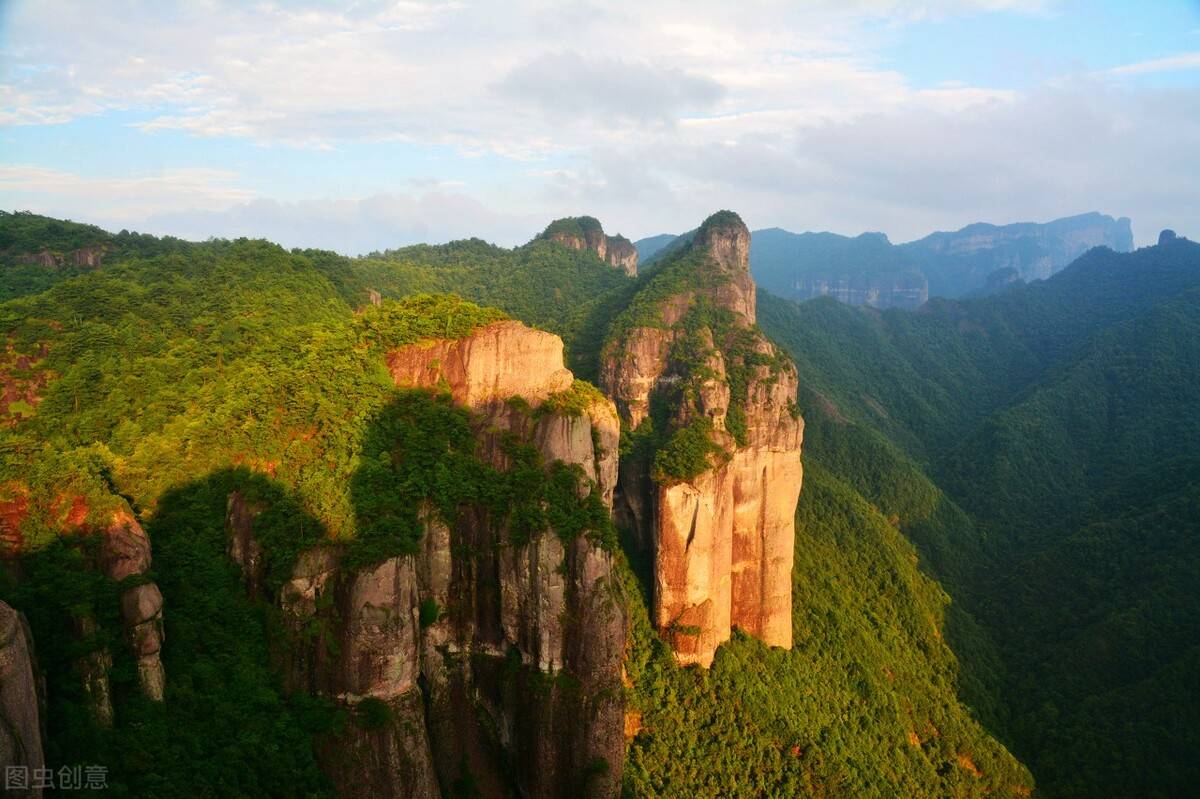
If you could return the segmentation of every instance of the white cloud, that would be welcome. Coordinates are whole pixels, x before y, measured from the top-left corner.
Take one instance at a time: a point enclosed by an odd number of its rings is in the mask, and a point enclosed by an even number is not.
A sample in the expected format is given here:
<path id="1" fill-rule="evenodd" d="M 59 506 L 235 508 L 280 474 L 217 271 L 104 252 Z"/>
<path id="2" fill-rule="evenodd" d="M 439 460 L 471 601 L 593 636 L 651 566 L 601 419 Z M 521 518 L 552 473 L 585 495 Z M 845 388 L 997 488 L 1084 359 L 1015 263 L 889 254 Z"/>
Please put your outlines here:
<path id="1" fill-rule="evenodd" d="M 897 240 L 976 220 L 1043 219 L 1091 209 L 1132 216 L 1142 241 L 1162 226 L 1200 217 L 1194 186 L 1200 184 L 1200 102 L 1195 91 L 1120 88 L 1122 76 L 1197 67 L 1197 52 L 1123 66 L 1087 82 L 1062 81 L 1026 93 L 950 80 L 922 89 L 873 54 L 908 21 L 995 10 L 1049 15 L 1057 4 L 1040 0 L 820 0 L 804 3 L 653 2 L 359 2 L 340 10 L 324 2 L 242 4 L 223 0 L 184 5 L 128 0 L 117 14 L 104 4 L 43 0 L 9 4 L 0 42 L 0 124 L 44 125 L 117 110 L 138 110 L 146 136 L 165 129 L 286 147 L 335 148 L 354 142 L 385 140 L 455 147 L 460 155 L 488 154 L 525 162 L 524 181 L 413 185 L 400 192 L 359 191 L 357 200 L 320 198 L 335 191 L 317 186 L 308 201 L 272 200 L 270 183 L 250 183 L 229 170 L 169 170 L 110 179 L 26 166 L 0 168 L 0 191 L 8 205 L 187 236 L 252 235 L 352 252 L 477 234 L 508 244 L 524 241 L 553 216 L 589 211 L 630 236 L 685 229 L 719 207 L 735 206 L 753 226 L 779 225 L 795 229 L 886 230 Z"/>
<path id="2" fill-rule="evenodd" d="M 435 243 L 474 237 L 509 246 L 529 240 L 548 222 L 541 215 L 496 211 L 471 196 L 457 192 L 437 190 L 416 194 L 381 194 L 359 199 L 320 199 L 292 202 L 258 199 L 218 211 L 188 210 L 152 214 L 139 228 L 146 231 L 194 239 L 210 236 L 266 238 L 289 247 L 316 247 L 354 255 L 423 242 Z"/>
<path id="3" fill-rule="evenodd" d="M 657 139 L 633 149 L 597 151 L 586 165 L 560 174 L 548 189 L 548 207 L 576 207 L 585 202 L 606 223 L 642 234 L 686 230 L 716 208 L 733 205 L 753 228 L 778 225 L 793 230 L 831 230 L 849 234 L 882 229 L 897 242 L 976 221 L 1041 221 L 1091 210 L 1132 217 L 1138 242 L 1151 242 L 1163 226 L 1194 237 L 1200 230 L 1187 228 L 1200 218 L 1200 160 L 1200 89 L 1134 91 L 1092 81 L 1079 81 L 967 107 L 913 104 L 817 126 L 799 125 L 778 134 L 741 133 L 726 141 Z M 631 174 L 651 190 L 649 198 L 638 195 L 626 185 Z"/>
<path id="4" fill-rule="evenodd" d="M 497 85 L 505 94 L 532 103 L 556 119 L 587 118 L 606 125 L 630 120 L 671 122 L 682 113 L 704 110 L 712 106 L 724 93 L 723 87 L 713 79 L 685 72 L 679 69 L 658 67 L 646 62 L 631 62 L 608 56 L 585 56 L 570 52 L 545 53 L 517 66 Z"/>
<path id="5" fill-rule="evenodd" d="M 120 227 L 164 210 L 203 209 L 213 210 L 227 208 L 233 204 L 250 200 L 254 193 L 241 186 L 235 173 L 218 169 L 169 169 L 156 172 L 115 177 L 94 177 L 31 165 L 0 165 L 0 192 L 14 208 L 84 219 L 112 227 Z"/>
<path id="6" fill-rule="evenodd" d="M 1128 75 L 1136 75 L 1192 69 L 1200 69 L 1200 52 L 1191 52 L 1123 65 L 1107 70 L 1109 74 L 1121 76 Z"/>
<path id="7" fill-rule="evenodd" d="M 703 116 L 730 118 L 780 110 L 812 120 L 839 118 L 907 100 L 905 78 L 864 58 L 864 21 L 912 19 L 997 7 L 1037 10 L 1043 3 L 999 0 L 916 2 L 877 0 L 800 4 L 769 0 L 747 7 L 721 2 L 548 3 L 543 0 L 474 3 L 359 2 L 340 10 L 329 4 L 210 2 L 186 5 L 130 0 L 118 14 L 104 4 L 41 0 L 13 3 L 5 26 L 0 93 L 0 124 L 47 124 L 124 108 L 151 113 L 143 131 L 178 130 L 200 136 L 225 136 L 308 147 L 330 146 L 340 141 L 398 139 L 522 157 L 590 145 L 600 136 L 616 140 L 639 137 L 639 128 Z"/>

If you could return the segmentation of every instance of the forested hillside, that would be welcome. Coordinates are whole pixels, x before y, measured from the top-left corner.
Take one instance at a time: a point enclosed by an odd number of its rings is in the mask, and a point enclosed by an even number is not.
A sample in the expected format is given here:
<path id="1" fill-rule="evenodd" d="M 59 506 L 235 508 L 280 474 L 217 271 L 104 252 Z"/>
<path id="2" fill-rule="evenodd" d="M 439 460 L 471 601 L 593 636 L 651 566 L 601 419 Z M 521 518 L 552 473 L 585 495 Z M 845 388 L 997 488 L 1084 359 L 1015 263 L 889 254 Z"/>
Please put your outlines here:
<path id="1" fill-rule="evenodd" d="M 45 291 L 26 286 L 0 308 L 9 343 L 1 469 L 8 569 L 0 598 L 26 612 L 46 675 L 48 760 L 52 763 L 105 763 L 116 795 L 303 795 L 334 790 L 317 767 L 315 747 L 350 724 L 373 730 L 374 717 L 348 718 L 320 701 L 286 691 L 276 666 L 277 621 L 268 604 L 249 598 L 226 551 L 226 500 L 234 488 L 273 508 L 261 521 L 268 563 L 287 564 L 302 547 L 324 540 L 342 541 L 363 563 L 412 545 L 410 538 L 373 537 L 363 519 L 407 518 L 412 500 L 367 501 L 384 482 L 374 472 L 382 414 L 396 399 L 380 353 L 406 341 L 459 336 L 506 313 L 563 335 L 577 374 L 593 373 L 604 327 L 655 274 L 633 280 L 591 255 L 541 240 L 511 251 L 472 241 L 351 259 L 324 252 L 289 252 L 260 240 L 185 244 L 126 234 L 95 266 L 51 274 Z M 807 480 L 797 517 L 793 651 L 774 650 L 742 635 L 720 650 L 712 671 L 680 668 L 648 623 L 636 558 L 624 572 L 633 635 L 626 657 L 628 758 L 624 787 L 628 795 L 1017 796 L 1029 792 L 1029 774 L 974 719 L 955 690 L 965 677 L 944 633 L 945 592 L 917 568 L 917 555 L 886 507 L 856 476 L 861 451 L 850 458 L 806 453 Z M 128 508 L 147 528 L 155 559 L 151 576 L 163 593 L 165 701 L 153 703 L 138 694 L 135 664 L 121 645 L 116 584 L 94 570 L 88 525 L 101 524 L 115 508 Z M 73 663 L 109 651 L 114 727 L 96 726 Z M 433 408 L 415 428 L 386 428 L 419 448 L 427 430 L 454 429 L 454 420 Z M 413 294 L 451 289 L 499 312 L 448 297 Z M 915 479 L 902 501 L 920 505 L 927 486 Z M 86 635 L 77 633 L 80 618 L 92 619 Z"/>
<path id="2" fill-rule="evenodd" d="M 1046 796 L 1183 796 L 1195 782 L 1199 697 L 1194 677 L 1200 618 L 1194 588 L 1200 581 L 1198 425 L 1200 245 L 1178 239 L 1128 254 L 1095 249 L 1050 280 L 996 297 L 958 302 L 932 302 L 920 313 L 860 311 L 822 300 L 799 305 L 763 298 L 763 326 L 794 355 L 801 371 L 801 402 L 809 422 L 806 457 L 837 457 L 850 483 L 892 513 L 962 609 L 961 619 L 951 613 L 951 643 L 965 663 L 967 696 L 989 724 L 1031 766 Z M 879 453 L 904 453 L 904 473 L 882 472 L 877 462 L 853 464 L 865 441 Z M 905 482 L 925 485 L 924 503 L 915 504 L 896 493 Z"/>
<path id="3" fill-rule="evenodd" d="M 799 305 L 760 294 L 758 322 L 797 364 L 806 429 L 793 578 L 793 650 L 778 650 L 740 633 L 719 649 L 710 671 L 679 667 L 647 615 L 648 564 L 634 547 L 620 565 L 631 627 L 626 663 L 627 795 L 1024 795 L 1033 781 L 996 737 L 1032 768 L 1040 796 L 1184 795 L 1196 779 L 1200 534 L 1200 246 L 1181 239 L 1126 254 L 1096 248 L 1054 278 L 990 298 L 931 302 L 917 313 L 853 308 L 826 298 Z M 0 479 L 7 570 L 0 598 L 27 613 L 47 680 L 47 753 L 52 764 L 85 760 L 108 765 L 118 795 L 318 794 L 335 790 L 318 767 L 315 746 L 357 721 L 311 697 L 286 691 L 276 664 L 277 624 L 266 604 L 248 597 L 226 552 L 226 498 L 235 488 L 272 506 L 261 527 L 268 563 L 285 564 L 316 541 L 341 541 L 353 563 L 412 549 L 421 533 L 408 516 L 421 493 L 446 478 L 410 470 L 403 487 L 369 468 L 384 436 L 404 436 L 416 452 L 459 424 L 444 408 L 408 403 L 403 419 L 379 426 L 397 400 L 381 353 L 404 342 L 458 336 L 508 315 L 560 334 L 576 374 L 596 375 L 603 338 L 676 288 L 675 270 L 652 266 L 634 280 L 593 255 L 542 239 L 509 251 L 476 240 L 398 250 L 357 259 L 245 240 L 196 243 L 104 231 L 18 213 L 4 217 L 6 291 Z M 153 579 L 164 595 L 166 701 L 143 699 L 134 662 L 119 644 L 118 585 L 94 570 L 94 540 L 82 533 L 125 508 L 142 521 L 153 545 Z M 91 722 L 74 663 L 101 651 L 111 653 L 112 730 Z M 26 252 L 51 252 L 61 263 L 21 262 Z M 69 253 L 96 247 L 104 257 L 76 264 Z M 488 490 L 530 492 L 502 480 Z"/>

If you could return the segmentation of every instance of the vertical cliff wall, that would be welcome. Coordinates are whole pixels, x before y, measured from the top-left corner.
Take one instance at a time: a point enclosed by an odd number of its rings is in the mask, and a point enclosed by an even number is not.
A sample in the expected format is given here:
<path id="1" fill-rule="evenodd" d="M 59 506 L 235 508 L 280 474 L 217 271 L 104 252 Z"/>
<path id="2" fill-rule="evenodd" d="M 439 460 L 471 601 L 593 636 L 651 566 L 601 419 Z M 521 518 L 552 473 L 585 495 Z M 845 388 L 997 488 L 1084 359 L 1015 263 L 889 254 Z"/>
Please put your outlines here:
<path id="1" fill-rule="evenodd" d="M 652 613 L 656 626 L 670 639 L 679 662 L 708 665 L 735 625 L 773 645 L 791 647 L 791 576 L 795 510 L 802 479 L 800 458 L 803 424 L 794 401 L 797 387 L 796 367 L 755 328 L 755 287 L 748 268 L 749 232 L 737 215 L 725 211 L 706 219 L 689 246 L 672 255 L 614 325 L 601 364 L 601 387 L 615 399 L 629 434 L 628 456 L 622 461 L 616 501 L 618 520 L 637 533 L 642 546 L 653 555 Z"/>
<path id="2" fill-rule="evenodd" d="M 432 497 L 420 507 L 421 533 L 417 552 L 359 564 L 344 547 L 330 545 L 303 552 L 277 595 L 291 644 L 285 667 L 291 687 L 334 699 L 356 719 L 322 745 L 321 761 L 343 795 L 427 797 L 477 790 L 482 796 L 615 796 L 619 792 L 624 751 L 620 661 L 624 650 L 625 619 L 608 548 L 592 536 L 557 527 L 519 532 L 510 514 L 485 500 L 463 504 L 447 519 Z M 514 322 L 499 322 L 462 339 L 428 341 L 389 352 L 386 362 L 397 386 L 448 391 L 455 403 L 470 410 L 477 462 L 498 474 L 529 464 L 530 447 L 547 470 L 541 478 L 526 472 L 524 479 L 569 480 L 573 495 L 590 499 L 606 521 L 616 483 L 619 424 L 614 405 L 564 368 L 561 339 Z M 249 591 L 262 591 L 261 550 L 253 529 L 261 508 L 237 493 L 230 496 L 227 522 L 231 555 L 241 566 Z"/>
<path id="3" fill-rule="evenodd" d="M 605 234 L 600 222 L 592 217 L 584 216 L 554 220 L 543 233 L 542 237 L 559 243 L 571 249 L 592 251 L 603 261 L 622 270 L 631 277 L 637 276 L 638 254 L 633 242 L 621 235 L 609 236 Z"/>
<path id="4" fill-rule="evenodd" d="M 22 615 L 4 602 L 0 602 L 0 770 L 15 768 L 30 774 L 46 766 L 43 755 L 40 699 L 31 636 L 27 625 Z M 33 788 L 31 779 L 28 792 L 18 790 L 6 791 L 4 795 L 40 797 L 43 790 Z"/>

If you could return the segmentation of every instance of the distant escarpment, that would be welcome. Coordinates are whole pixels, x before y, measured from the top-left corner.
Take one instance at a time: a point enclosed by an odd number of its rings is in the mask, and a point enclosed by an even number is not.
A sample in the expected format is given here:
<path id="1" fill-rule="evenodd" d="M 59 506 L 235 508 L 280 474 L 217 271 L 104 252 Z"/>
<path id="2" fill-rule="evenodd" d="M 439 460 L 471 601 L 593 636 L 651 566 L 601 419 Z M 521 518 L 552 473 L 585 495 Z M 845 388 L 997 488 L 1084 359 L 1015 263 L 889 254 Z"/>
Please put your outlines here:
<path id="1" fill-rule="evenodd" d="M 773 645 L 791 647 L 791 579 L 795 512 L 802 478 L 800 456 L 803 426 L 795 400 L 798 382 L 794 364 L 763 337 L 755 325 L 756 296 L 748 265 L 750 234 L 738 215 L 723 210 L 707 219 L 687 245 L 666 257 L 658 272 L 614 323 L 602 355 L 600 384 L 616 401 L 627 431 L 615 509 L 618 521 L 637 533 L 640 546 L 653 557 L 652 621 L 670 642 L 679 662 L 709 665 L 716 649 L 736 627 Z"/>
<path id="2" fill-rule="evenodd" d="M 426 340 L 387 352 L 389 374 L 403 391 L 374 427 L 355 486 L 360 541 L 307 548 L 276 581 L 264 572 L 257 523 L 267 508 L 237 491 L 228 497 L 228 548 L 252 593 L 271 591 L 286 630 L 285 681 L 291 689 L 329 698 L 355 720 L 319 745 L 319 759 L 341 795 L 366 797 L 507 796 L 617 796 L 624 755 L 621 661 L 625 638 L 625 607 L 613 576 L 611 506 L 616 481 L 619 423 L 613 403 L 565 369 L 561 339 L 508 320 L 488 325 L 463 338 Z"/>
<path id="3" fill-rule="evenodd" d="M 637 275 L 638 259 L 638 252 L 630 240 L 621 235 L 611 236 L 606 235 L 600 222 L 595 218 L 586 216 L 557 219 L 551 223 L 540 236 L 576 250 L 591 250 L 603 261 L 622 270 L 631 277 Z"/>
<path id="4" fill-rule="evenodd" d="M 775 294 L 799 301 L 830 295 L 843 303 L 881 308 L 894 307 L 913 309 L 920 307 L 929 297 L 929 283 L 913 258 L 906 252 L 892 245 L 883 233 L 865 233 L 851 239 L 831 233 L 813 233 L 795 234 L 775 228 L 755 232 L 750 261 L 756 279 Z"/>
<path id="5" fill-rule="evenodd" d="M 1049 278 L 1091 248 L 1104 246 L 1119 252 L 1131 251 L 1133 244 L 1130 218 L 1117 219 L 1094 212 L 1055 220 L 1045 224 L 1021 223 L 999 226 L 982 223 L 973 224 L 955 232 L 940 232 L 901 246 L 917 260 L 929 281 L 931 293 L 939 296 L 956 297 L 986 284 L 990 275 L 1001 269 L 1013 269 L 1024 283 Z"/>
<path id="6" fill-rule="evenodd" d="M 991 293 L 1003 287 L 996 276 L 1004 274 L 1003 283 L 1047 279 L 1092 247 L 1106 246 L 1117 251 L 1129 251 L 1133 246 L 1130 220 L 1091 213 L 1040 224 L 1024 223 L 1001 226 L 977 223 L 955 232 L 938 232 L 907 244 L 893 245 L 883 233 L 865 233 L 853 238 L 825 232 L 796 234 L 776 228 L 755 232 L 751 260 L 754 276 L 765 289 L 785 298 L 801 301 L 829 295 L 846 304 L 917 309 L 931 296 L 950 297 Z"/>

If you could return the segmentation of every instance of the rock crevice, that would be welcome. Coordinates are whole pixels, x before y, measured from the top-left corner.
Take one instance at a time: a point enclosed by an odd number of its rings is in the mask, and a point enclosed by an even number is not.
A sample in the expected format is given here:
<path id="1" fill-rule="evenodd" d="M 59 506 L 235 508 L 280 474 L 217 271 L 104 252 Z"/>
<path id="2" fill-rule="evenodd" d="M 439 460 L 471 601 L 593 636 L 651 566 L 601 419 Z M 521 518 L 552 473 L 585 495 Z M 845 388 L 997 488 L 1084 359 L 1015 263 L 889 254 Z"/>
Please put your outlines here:
<path id="1" fill-rule="evenodd" d="M 670 640 L 679 662 L 709 665 L 716 649 L 737 627 L 775 646 L 791 647 L 791 571 L 794 541 L 794 515 L 802 479 L 800 456 L 803 426 L 796 404 L 796 369 L 755 328 L 756 292 L 748 267 L 749 232 L 737 216 L 724 211 L 704 222 L 689 245 L 664 262 L 656 279 L 675 291 L 649 285 L 650 306 L 627 312 L 635 324 L 618 319 L 601 364 L 601 385 L 614 399 L 636 446 L 621 466 L 616 502 L 617 517 L 653 556 L 652 621 Z"/>

